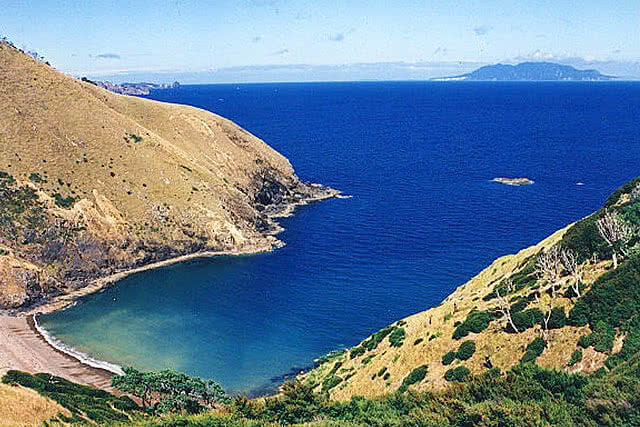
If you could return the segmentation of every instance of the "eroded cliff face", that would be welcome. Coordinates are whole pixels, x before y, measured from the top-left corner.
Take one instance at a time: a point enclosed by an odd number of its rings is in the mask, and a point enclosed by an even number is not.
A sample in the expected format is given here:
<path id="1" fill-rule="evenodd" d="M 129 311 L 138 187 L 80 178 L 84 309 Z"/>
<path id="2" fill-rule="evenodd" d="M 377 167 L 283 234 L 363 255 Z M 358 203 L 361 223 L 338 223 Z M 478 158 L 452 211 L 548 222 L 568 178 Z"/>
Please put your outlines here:
<path id="1" fill-rule="evenodd" d="M 336 195 L 333 190 L 301 182 L 286 159 L 263 142 L 228 120 L 200 109 L 117 95 L 95 86 L 63 75 L 23 54 L 4 42 L 0 45 L 0 309 L 25 308 L 86 285 L 92 280 L 120 271 L 182 255 L 210 251 L 254 252 L 268 250 L 282 244 L 272 235 L 279 230 L 273 218 L 295 205 Z"/>

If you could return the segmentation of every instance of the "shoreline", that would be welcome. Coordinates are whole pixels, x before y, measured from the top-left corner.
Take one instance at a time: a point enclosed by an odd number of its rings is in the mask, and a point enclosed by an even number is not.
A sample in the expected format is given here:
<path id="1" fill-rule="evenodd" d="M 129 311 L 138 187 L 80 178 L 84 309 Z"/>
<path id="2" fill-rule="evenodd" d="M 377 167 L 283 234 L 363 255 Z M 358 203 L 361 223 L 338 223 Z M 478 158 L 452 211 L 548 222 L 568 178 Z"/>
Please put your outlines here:
<path id="1" fill-rule="evenodd" d="M 101 291 L 113 285 L 131 275 L 188 261 L 227 256 L 248 256 L 268 253 L 287 245 L 274 237 L 285 229 L 274 219 L 291 217 L 298 206 L 305 206 L 309 204 L 334 198 L 347 198 L 351 196 L 344 196 L 340 191 L 317 184 L 309 184 L 313 188 L 323 192 L 319 194 L 312 194 L 307 198 L 296 201 L 289 202 L 275 208 L 268 216 L 273 223 L 274 229 L 266 233 L 263 244 L 240 250 L 206 251 L 183 255 L 125 270 L 93 280 L 86 286 L 63 295 L 56 296 L 51 300 L 16 313 L 17 316 L 29 316 L 39 314 L 48 314 L 69 308 L 76 304 L 78 299 Z"/>
<path id="2" fill-rule="evenodd" d="M 97 360 L 64 344 L 39 325 L 36 316 L 67 309 L 75 305 L 80 298 L 103 291 L 129 276 L 146 271 L 194 260 L 227 256 L 247 256 L 268 253 L 286 245 L 273 236 L 285 229 L 274 220 L 291 216 L 297 207 L 333 198 L 342 198 L 342 193 L 334 189 L 315 184 L 310 184 L 318 193 L 312 193 L 306 198 L 285 203 L 268 214 L 269 219 L 273 222 L 274 229 L 264 235 L 265 239 L 255 246 L 241 250 L 205 251 L 179 256 L 129 269 L 93 280 L 85 287 L 53 298 L 49 301 L 37 306 L 18 312 L 14 315 L 0 314 L 0 376 L 13 369 L 21 370 L 32 373 L 45 372 L 111 392 L 118 392 L 111 385 L 111 377 L 123 373 L 120 366 L 104 361 Z"/>
<path id="3" fill-rule="evenodd" d="M 55 297 L 50 301 L 22 312 L 17 313 L 17 317 L 48 314 L 67 309 L 76 304 L 78 299 L 104 290 L 129 276 L 139 273 L 180 263 L 193 260 L 229 256 L 247 256 L 270 252 L 278 247 L 272 244 L 245 250 L 211 251 L 197 252 L 147 264 L 143 266 L 130 269 L 119 272 L 91 281 L 89 285 L 66 294 Z"/>
<path id="4" fill-rule="evenodd" d="M 18 370 L 33 373 L 44 372 L 67 379 L 74 382 L 91 386 L 111 392 L 117 392 L 111 385 L 111 377 L 113 373 L 105 369 L 90 366 L 81 362 L 74 357 L 52 346 L 37 329 L 35 323 L 30 316 L 13 317 L 6 315 L 0 315 L 0 374 L 4 375 L 8 370 Z"/>

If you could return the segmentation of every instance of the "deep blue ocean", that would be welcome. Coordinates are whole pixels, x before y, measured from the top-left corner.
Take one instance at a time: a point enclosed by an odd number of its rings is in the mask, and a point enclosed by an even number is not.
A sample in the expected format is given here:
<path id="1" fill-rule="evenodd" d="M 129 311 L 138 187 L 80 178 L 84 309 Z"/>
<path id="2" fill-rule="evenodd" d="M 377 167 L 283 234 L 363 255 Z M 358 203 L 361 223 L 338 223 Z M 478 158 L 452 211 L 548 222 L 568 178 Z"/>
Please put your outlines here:
<path id="1" fill-rule="evenodd" d="M 398 319 L 433 306 L 499 256 L 518 251 L 598 209 L 613 190 L 640 173 L 640 83 L 368 82 L 354 83 L 199 85 L 153 92 L 150 98 L 197 106 L 230 118 L 288 157 L 302 179 L 338 188 L 353 198 L 330 200 L 301 208 L 281 223 L 287 229 L 279 236 L 288 246 L 266 255 L 192 262 L 136 275 L 66 311 L 43 318 L 42 325 L 66 343 L 97 358 L 145 369 L 171 368 L 220 381 L 231 392 L 269 389 L 282 374 L 310 365 L 315 358 L 335 349 L 355 345 L 369 334 Z M 490 181 L 500 176 L 533 178 L 534 186 L 510 187 Z"/>

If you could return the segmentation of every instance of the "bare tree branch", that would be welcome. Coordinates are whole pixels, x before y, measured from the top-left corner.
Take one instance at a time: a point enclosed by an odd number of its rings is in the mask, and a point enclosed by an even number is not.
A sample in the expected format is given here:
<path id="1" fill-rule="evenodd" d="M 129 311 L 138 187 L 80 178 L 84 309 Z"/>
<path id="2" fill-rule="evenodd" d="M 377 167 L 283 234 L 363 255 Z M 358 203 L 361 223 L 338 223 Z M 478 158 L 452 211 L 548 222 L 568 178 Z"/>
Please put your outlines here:
<path id="1" fill-rule="evenodd" d="M 503 316 L 508 322 L 516 333 L 519 332 L 514 323 L 513 322 L 510 310 L 510 306 L 509 302 L 505 296 L 500 296 L 500 289 L 496 286 L 496 292 L 498 303 L 498 309 Z M 511 280 L 507 280 L 507 288 L 512 288 L 512 284 Z"/>
<path id="2" fill-rule="evenodd" d="M 551 284 L 552 296 L 555 298 L 557 290 L 557 286 L 560 280 L 561 270 L 562 265 L 561 260 L 560 250 L 558 246 L 553 246 L 539 256 L 536 262 L 535 271 L 541 279 Z"/>
<path id="3" fill-rule="evenodd" d="M 583 279 L 585 269 L 584 265 L 579 263 L 578 258 L 575 252 L 570 249 L 562 249 L 561 252 L 562 263 L 565 269 L 570 275 L 572 279 L 571 285 L 572 289 L 577 296 L 577 297 L 581 297 L 580 290 L 580 284 Z"/>
<path id="4" fill-rule="evenodd" d="M 633 238 L 636 228 L 628 224 L 616 215 L 616 213 L 612 211 L 607 211 L 603 216 L 603 217 L 597 220 L 597 227 L 600 234 L 607 244 L 612 248 L 614 268 L 617 268 L 618 264 L 618 254 L 623 257 L 628 255 L 628 243 Z"/>

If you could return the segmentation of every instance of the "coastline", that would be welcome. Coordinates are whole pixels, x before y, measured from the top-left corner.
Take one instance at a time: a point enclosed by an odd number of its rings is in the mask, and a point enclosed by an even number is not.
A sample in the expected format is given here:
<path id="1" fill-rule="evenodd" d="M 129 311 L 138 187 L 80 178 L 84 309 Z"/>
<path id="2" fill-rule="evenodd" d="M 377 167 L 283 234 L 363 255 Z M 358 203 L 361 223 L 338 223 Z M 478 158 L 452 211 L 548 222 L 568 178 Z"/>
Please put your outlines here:
<path id="1" fill-rule="evenodd" d="M 121 373 L 121 367 L 107 362 L 96 360 L 69 347 L 39 326 L 37 316 L 41 314 L 48 314 L 69 308 L 76 304 L 78 299 L 101 291 L 116 284 L 130 275 L 192 260 L 228 256 L 247 256 L 270 252 L 286 244 L 273 236 L 284 230 L 274 219 L 291 216 L 297 207 L 328 199 L 341 197 L 341 191 L 315 184 L 310 184 L 316 191 L 303 198 L 283 203 L 272 210 L 268 215 L 274 226 L 273 230 L 265 234 L 265 239 L 260 244 L 242 250 L 204 251 L 180 256 L 115 273 L 92 281 L 86 286 L 66 294 L 55 297 L 41 305 L 18 312 L 15 316 L 0 313 L 0 377 L 9 370 L 16 369 L 32 373 L 45 372 L 111 392 L 115 392 L 110 383 L 110 378 Z"/>
<path id="2" fill-rule="evenodd" d="M 319 184 L 308 184 L 314 189 L 314 193 L 310 193 L 308 197 L 292 201 L 287 201 L 275 207 L 267 214 L 272 223 L 273 229 L 265 233 L 265 240 L 259 244 L 242 250 L 204 251 L 183 255 L 125 270 L 100 278 L 93 280 L 86 286 L 68 293 L 54 297 L 51 300 L 17 313 L 18 316 L 26 315 L 47 314 L 66 309 L 74 305 L 79 298 L 99 292 L 115 284 L 119 281 L 131 275 L 175 264 L 193 260 L 229 256 L 247 256 L 267 253 L 284 246 L 286 244 L 274 237 L 285 229 L 274 219 L 290 217 L 299 206 L 305 206 L 309 204 L 334 198 L 349 198 L 339 191 Z"/>
<path id="3" fill-rule="evenodd" d="M 116 392 L 111 386 L 110 379 L 113 373 L 105 369 L 93 367 L 83 363 L 70 355 L 52 346 L 38 331 L 31 317 L 13 317 L 6 315 L 0 315 L 0 375 L 4 375 L 7 371 L 15 369 L 33 373 L 45 372 L 68 379 L 68 380 L 102 389 L 111 392 Z"/>

